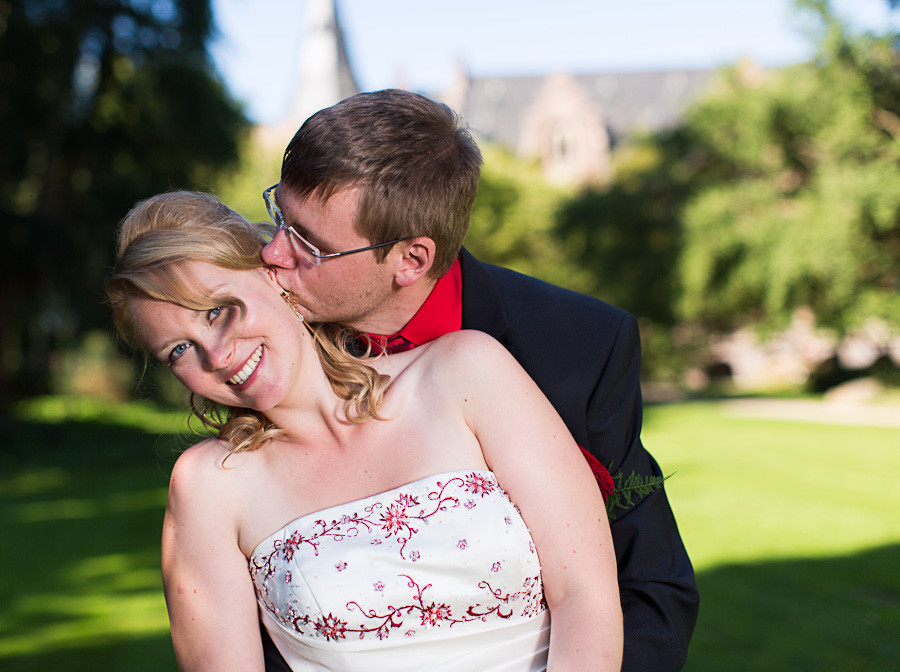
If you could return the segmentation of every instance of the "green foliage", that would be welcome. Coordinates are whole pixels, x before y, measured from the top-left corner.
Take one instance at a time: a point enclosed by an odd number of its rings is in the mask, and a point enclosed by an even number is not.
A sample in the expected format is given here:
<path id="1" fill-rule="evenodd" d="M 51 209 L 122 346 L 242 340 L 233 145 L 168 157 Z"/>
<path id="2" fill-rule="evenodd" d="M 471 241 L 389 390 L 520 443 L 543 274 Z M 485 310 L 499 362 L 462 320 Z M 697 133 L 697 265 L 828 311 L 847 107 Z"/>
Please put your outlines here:
<path id="1" fill-rule="evenodd" d="M 556 228 L 567 252 L 590 276 L 587 292 L 658 324 L 671 325 L 674 320 L 673 306 L 678 297 L 678 283 L 675 271 L 681 244 L 679 210 L 688 193 L 689 185 L 684 182 L 679 171 L 679 157 L 682 151 L 682 138 L 677 133 L 648 138 L 634 143 L 626 153 L 619 155 L 616 180 L 605 188 L 587 188 L 563 205 L 557 216 Z"/>
<path id="2" fill-rule="evenodd" d="M 800 305 L 811 307 L 820 323 L 843 331 L 862 324 L 866 318 L 877 317 L 900 327 L 900 66 L 892 50 L 893 36 L 850 38 L 828 12 L 827 2 L 815 2 L 825 28 L 820 54 L 813 63 L 763 74 L 737 68 L 729 73 L 719 91 L 689 112 L 685 123 L 699 167 L 697 189 L 683 209 L 684 245 L 678 268 L 682 287 L 679 315 L 717 329 L 749 324 L 782 328 Z"/>
<path id="3" fill-rule="evenodd" d="M 645 477 L 633 471 L 625 478 L 620 470 L 613 475 L 615 486 L 612 494 L 607 498 L 605 504 L 608 517 L 610 521 L 616 520 L 616 509 L 631 509 L 635 503 L 635 498 L 642 499 L 662 486 L 669 476 L 649 476 Z M 607 469 L 612 473 L 612 465 Z"/>
<path id="4" fill-rule="evenodd" d="M 122 401 L 131 397 L 135 384 L 134 368 L 129 360 L 118 352 L 113 335 L 107 330 L 97 330 L 86 333 L 79 341 L 76 347 L 70 348 L 55 358 L 51 364 L 51 379 L 53 388 L 63 394 L 109 400 Z"/>
<path id="5" fill-rule="evenodd" d="M 5 317 L 0 343 L 0 394 L 7 398 L 48 389 L 52 359 L 93 328 L 108 328 L 108 312 L 101 303 L 102 281 L 110 264 L 115 225 L 136 200 L 172 188 L 205 188 L 222 166 L 236 159 L 237 144 L 248 123 L 213 71 L 204 45 L 212 27 L 209 0 L 176 0 L 164 3 L 95 0 L 77 3 L 0 0 L 0 218 L 0 313 Z"/>
<path id="6" fill-rule="evenodd" d="M 584 291 L 625 308 L 642 319 L 646 375 L 671 379 L 679 366 L 672 354 L 684 350 L 684 335 L 730 330 L 741 325 L 773 330 L 786 326 L 799 307 L 811 307 L 819 324 L 841 335 L 874 317 L 900 328 L 900 66 L 895 49 L 897 35 L 850 35 L 824 0 L 808 0 L 797 4 L 811 17 L 819 54 L 808 64 L 765 73 L 745 62 L 723 72 L 708 96 L 690 107 L 679 126 L 669 131 L 632 140 L 615 149 L 616 174 L 612 184 L 583 190 L 561 206 L 555 229 L 568 256 L 588 275 Z"/>
<path id="7" fill-rule="evenodd" d="M 485 161 L 471 219 L 470 230 L 465 242 L 466 248 L 482 261 L 506 266 L 513 269 L 577 291 L 586 292 L 590 287 L 590 277 L 568 253 L 554 232 L 554 215 L 569 192 L 548 184 L 535 164 L 517 158 L 496 146 L 482 145 Z"/>
<path id="8" fill-rule="evenodd" d="M 213 190 L 223 201 L 250 221 L 269 221 L 269 216 L 262 197 L 263 190 L 279 181 L 282 157 L 290 137 L 279 140 L 265 139 L 258 134 L 251 134 L 241 142 L 239 150 L 239 159 L 233 167 L 222 172 L 213 183 Z"/>

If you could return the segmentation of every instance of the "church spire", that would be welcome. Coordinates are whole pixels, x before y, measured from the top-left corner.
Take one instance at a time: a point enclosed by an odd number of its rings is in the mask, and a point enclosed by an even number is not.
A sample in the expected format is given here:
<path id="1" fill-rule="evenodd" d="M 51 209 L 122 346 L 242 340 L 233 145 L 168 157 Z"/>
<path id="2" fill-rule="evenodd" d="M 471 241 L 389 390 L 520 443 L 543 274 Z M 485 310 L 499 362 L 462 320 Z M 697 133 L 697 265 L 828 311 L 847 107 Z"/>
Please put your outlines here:
<path id="1" fill-rule="evenodd" d="M 299 66 L 299 80 L 288 120 L 295 131 L 311 114 L 359 92 L 357 85 L 349 64 L 335 0 L 308 0 L 306 17 L 302 37 Z"/>

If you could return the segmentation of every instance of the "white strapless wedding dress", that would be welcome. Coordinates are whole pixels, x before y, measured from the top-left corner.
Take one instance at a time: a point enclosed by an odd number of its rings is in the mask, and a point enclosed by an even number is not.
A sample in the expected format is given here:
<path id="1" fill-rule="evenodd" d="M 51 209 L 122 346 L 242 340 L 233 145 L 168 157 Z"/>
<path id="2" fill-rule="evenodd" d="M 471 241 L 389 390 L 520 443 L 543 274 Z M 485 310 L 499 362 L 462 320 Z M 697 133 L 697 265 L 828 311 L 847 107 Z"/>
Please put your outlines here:
<path id="1" fill-rule="evenodd" d="M 298 518 L 259 544 L 251 556 L 250 569 L 265 627 L 292 670 L 342 672 L 534 672 L 546 669 L 550 621 L 543 597 L 539 561 L 530 535 L 519 513 L 489 470 L 453 472 L 431 476 L 380 494 Z"/>

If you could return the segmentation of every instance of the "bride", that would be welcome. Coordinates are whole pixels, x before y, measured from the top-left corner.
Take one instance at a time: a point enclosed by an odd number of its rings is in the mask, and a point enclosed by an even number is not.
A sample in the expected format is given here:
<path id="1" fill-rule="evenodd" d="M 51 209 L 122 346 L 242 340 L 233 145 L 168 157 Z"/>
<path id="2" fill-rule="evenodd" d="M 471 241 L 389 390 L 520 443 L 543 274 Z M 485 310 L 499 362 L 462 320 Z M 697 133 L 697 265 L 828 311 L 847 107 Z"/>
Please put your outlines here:
<path id="1" fill-rule="evenodd" d="M 162 543 L 163 580 L 176 656 L 181 670 L 263 671 L 259 618 L 293 670 L 453 670 L 619 670 L 622 653 L 622 620 L 612 542 L 599 489 L 573 438 L 542 393 L 501 345 L 481 332 L 459 331 L 408 352 L 378 357 L 354 356 L 355 336 L 335 325 L 308 326 L 259 258 L 264 233 L 208 195 L 174 191 L 138 203 L 120 225 L 116 263 L 106 286 L 119 335 L 163 363 L 190 391 L 195 412 L 214 435 L 184 451 L 172 470 Z"/>

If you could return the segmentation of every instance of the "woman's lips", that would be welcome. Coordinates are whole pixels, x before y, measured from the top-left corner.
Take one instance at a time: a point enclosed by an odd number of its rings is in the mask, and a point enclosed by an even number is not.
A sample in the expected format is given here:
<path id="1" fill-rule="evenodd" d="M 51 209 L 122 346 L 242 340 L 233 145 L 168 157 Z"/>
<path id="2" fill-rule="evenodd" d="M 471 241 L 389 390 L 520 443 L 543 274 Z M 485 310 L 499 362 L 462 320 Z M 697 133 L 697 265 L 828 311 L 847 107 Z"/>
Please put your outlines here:
<path id="1" fill-rule="evenodd" d="M 228 379 L 227 383 L 231 385 L 238 386 L 244 385 L 256 370 L 262 357 L 263 351 L 263 345 L 260 345 L 248 359 L 244 364 L 240 370 Z"/>

